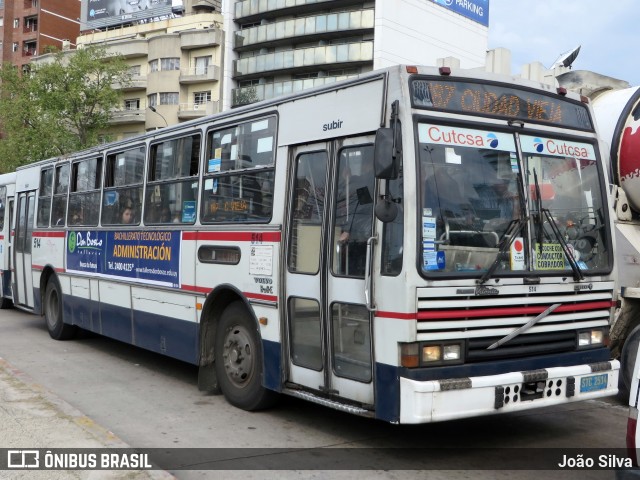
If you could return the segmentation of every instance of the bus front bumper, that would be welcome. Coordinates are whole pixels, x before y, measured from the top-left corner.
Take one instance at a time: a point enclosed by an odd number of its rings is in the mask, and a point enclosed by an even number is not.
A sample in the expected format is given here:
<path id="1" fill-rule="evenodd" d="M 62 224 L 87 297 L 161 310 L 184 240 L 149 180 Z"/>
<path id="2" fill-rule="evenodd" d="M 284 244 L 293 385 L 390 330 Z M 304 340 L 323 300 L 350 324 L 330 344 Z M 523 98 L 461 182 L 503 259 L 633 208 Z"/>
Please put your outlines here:
<path id="1" fill-rule="evenodd" d="M 618 378 L 620 363 L 616 360 L 595 364 L 548 368 L 527 372 L 513 372 L 496 375 L 471 377 L 447 380 L 419 381 L 400 377 L 400 423 L 407 424 L 427 423 L 499 413 L 505 413 L 615 395 L 618 391 Z"/>

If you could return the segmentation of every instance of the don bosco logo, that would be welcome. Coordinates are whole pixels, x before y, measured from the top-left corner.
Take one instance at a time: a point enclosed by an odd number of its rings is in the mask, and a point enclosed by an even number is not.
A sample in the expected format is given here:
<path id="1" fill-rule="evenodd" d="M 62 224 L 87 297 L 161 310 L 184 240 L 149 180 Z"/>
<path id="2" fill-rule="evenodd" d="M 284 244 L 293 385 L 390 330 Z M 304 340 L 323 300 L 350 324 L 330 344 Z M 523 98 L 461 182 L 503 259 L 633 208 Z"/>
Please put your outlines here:
<path id="1" fill-rule="evenodd" d="M 68 249 L 70 253 L 74 253 L 76 249 L 77 245 L 77 239 L 76 232 L 70 232 L 68 239 Z"/>
<path id="2" fill-rule="evenodd" d="M 70 232 L 68 239 L 68 252 L 73 253 L 77 250 L 100 250 L 103 244 L 102 239 L 94 233 L 88 232 Z"/>

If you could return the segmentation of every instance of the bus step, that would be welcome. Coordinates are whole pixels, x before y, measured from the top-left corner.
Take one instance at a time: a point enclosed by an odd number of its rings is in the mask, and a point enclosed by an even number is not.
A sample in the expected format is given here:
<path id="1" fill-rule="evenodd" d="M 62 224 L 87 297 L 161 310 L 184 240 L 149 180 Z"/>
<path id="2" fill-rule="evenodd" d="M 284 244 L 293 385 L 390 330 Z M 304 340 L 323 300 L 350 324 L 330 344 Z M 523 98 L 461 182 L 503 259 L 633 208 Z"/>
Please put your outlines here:
<path id="1" fill-rule="evenodd" d="M 374 416 L 374 412 L 361 407 L 321 397 L 312 393 L 300 390 L 286 389 L 284 393 L 298 398 L 344 412 L 361 416 L 372 417 Z"/>

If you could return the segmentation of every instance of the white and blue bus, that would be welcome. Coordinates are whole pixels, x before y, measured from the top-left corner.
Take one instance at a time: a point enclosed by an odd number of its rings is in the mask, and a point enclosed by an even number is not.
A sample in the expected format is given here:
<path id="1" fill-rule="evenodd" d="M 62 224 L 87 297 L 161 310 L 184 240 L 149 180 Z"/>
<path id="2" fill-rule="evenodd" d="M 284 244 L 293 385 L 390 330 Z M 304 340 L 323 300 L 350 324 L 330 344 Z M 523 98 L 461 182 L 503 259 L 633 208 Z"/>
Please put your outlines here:
<path id="1" fill-rule="evenodd" d="M 603 155 L 588 101 L 558 88 L 472 71 L 400 66 L 155 131 L 136 137 L 21 168 L 16 172 L 14 242 L 12 248 L 12 300 L 16 306 L 44 316 L 51 337 L 68 340 L 78 327 L 197 365 L 201 390 L 222 392 L 231 404 L 249 410 L 265 408 L 280 394 L 294 395 L 326 406 L 395 423 L 422 423 L 534 408 L 608 396 L 617 392 L 619 363 L 609 357 L 608 331 L 617 299 L 611 217 Z"/>

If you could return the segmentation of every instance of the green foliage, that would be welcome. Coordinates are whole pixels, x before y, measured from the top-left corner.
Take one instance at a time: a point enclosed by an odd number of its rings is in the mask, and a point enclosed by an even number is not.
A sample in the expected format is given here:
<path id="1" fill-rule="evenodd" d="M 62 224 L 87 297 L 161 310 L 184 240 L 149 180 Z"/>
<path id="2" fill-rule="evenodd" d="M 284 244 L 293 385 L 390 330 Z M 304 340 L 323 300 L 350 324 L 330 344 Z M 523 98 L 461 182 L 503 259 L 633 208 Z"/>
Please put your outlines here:
<path id="1" fill-rule="evenodd" d="M 11 64 L 5 64 L 0 69 L 0 121 L 4 137 L 0 143 L 0 172 L 13 170 L 17 166 L 52 157 L 66 154 L 96 145 L 100 134 L 104 132 L 111 117 L 112 109 L 120 104 L 120 91 L 113 89 L 114 85 L 126 86 L 130 81 L 127 65 L 121 57 L 108 55 L 104 47 L 91 46 L 70 52 L 58 52 L 53 55 L 52 61 L 33 64 L 30 72 L 22 74 Z"/>
<path id="2" fill-rule="evenodd" d="M 235 105 L 239 106 L 251 104 L 256 102 L 260 100 L 257 93 L 256 88 L 252 86 L 253 87 L 248 87 L 239 89 L 234 92 L 235 98 Z"/>

